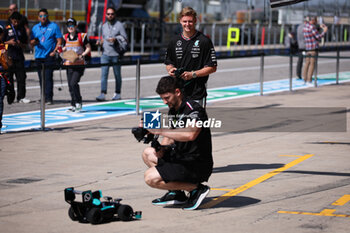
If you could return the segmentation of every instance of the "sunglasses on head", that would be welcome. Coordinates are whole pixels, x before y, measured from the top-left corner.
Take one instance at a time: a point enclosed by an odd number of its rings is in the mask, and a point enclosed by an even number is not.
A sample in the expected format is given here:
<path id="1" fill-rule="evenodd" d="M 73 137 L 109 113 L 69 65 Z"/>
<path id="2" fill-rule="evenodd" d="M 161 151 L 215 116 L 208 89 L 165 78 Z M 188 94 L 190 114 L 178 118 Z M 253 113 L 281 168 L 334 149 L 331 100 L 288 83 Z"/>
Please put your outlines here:
<path id="1" fill-rule="evenodd" d="M 46 18 L 48 16 L 46 15 L 39 15 L 40 18 Z"/>

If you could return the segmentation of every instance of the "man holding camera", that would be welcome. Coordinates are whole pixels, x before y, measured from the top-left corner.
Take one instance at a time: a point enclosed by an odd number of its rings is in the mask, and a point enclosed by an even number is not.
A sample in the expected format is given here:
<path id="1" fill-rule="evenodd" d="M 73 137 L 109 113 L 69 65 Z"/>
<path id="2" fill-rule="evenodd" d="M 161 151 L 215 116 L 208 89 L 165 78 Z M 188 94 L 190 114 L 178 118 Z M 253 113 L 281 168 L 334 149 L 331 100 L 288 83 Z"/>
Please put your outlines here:
<path id="1" fill-rule="evenodd" d="M 48 16 L 48 10 L 44 8 L 39 10 L 38 14 L 38 18 L 40 22 L 32 27 L 31 39 L 30 43 L 33 48 L 35 45 L 35 57 L 36 63 L 38 67 L 38 73 L 40 81 L 40 85 L 43 77 L 41 75 L 41 67 L 43 63 L 46 67 L 45 68 L 45 87 L 40 87 L 45 89 L 45 102 L 49 104 L 53 104 L 53 89 L 54 85 L 53 80 L 53 75 L 54 65 L 56 64 L 56 60 L 55 56 L 58 48 L 62 46 L 62 42 L 63 38 L 60 29 L 56 23 L 49 21 Z"/>
<path id="2" fill-rule="evenodd" d="M 127 35 L 125 30 L 123 24 L 116 19 L 116 10 L 112 7 L 108 7 L 106 11 L 106 16 L 107 22 L 104 23 L 102 27 L 102 40 L 97 41 L 97 45 L 102 45 L 103 49 L 103 53 L 101 57 L 101 64 L 115 63 L 112 65 L 115 79 L 115 93 L 111 100 L 121 100 L 121 87 L 122 83 L 121 70 L 121 65 L 117 64 L 121 56 L 117 50 L 117 44 L 118 42 L 117 37 L 122 36 L 127 41 Z M 109 69 L 110 65 L 105 65 L 101 67 L 101 91 L 100 95 L 96 97 L 96 101 L 104 101 L 106 98 L 108 83 L 108 79 Z"/>
<path id="3" fill-rule="evenodd" d="M 175 77 L 175 70 L 179 68 L 184 68 L 185 72 L 182 73 L 181 77 L 185 82 L 184 95 L 189 97 L 191 99 L 195 100 L 205 107 L 205 99 L 207 95 L 206 88 L 206 84 L 210 74 L 216 72 L 217 66 L 216 53 L 212 41 L 202 33 L 196 30 L 195 26 L 197 21 L 197 13 L 192 7 L 184 7 L 178 16 L 182 27 L 182 33 L 176 36 L 170 42 L 167 49 L 165 61 L 166 69 L 170 76 Z"/>
<path id="4" fill-rule="evenodd" d="M 8 54 L 10 58 L 11 56 L 12 61 L 12 65 L 10 65 L 8 73 L 8 77 L 11 83 L 14 83 L 14 75 L 16 76 L 17 84 L 17 102 L 22 103 L 28 103 L 31 101 L 26 98 L 26 75 L 24 63 L 25 59 L 23 51 L 26 46 L 28 42 L 28 38 L 25 29 L 25 27 L 20 24 L 22 16 L 19 12 L 13 12 L 9 18 L 9 21 L 5 29 L 3 38 L 4 42 L 8 47 Z"/>
<path id="5" fill-rule="evenodd" d="M 210 129 L 196 125 L 180 129 L 181 121 L 185 126 L 187 121 L 196 122 L 209 120 L 205 111 L 196 101 L 185 98 L 183 94 L 183 80 L 169 76 L 161 78 L 157 86 L 156 91 L 160 96 L 165 104 L 169 107 L 169 115 L 173 124 L 178 128 L 147 129 L 152 134 L 163 136 L 161 144 L 160 150 L 150 147 L 146 148 L 143 152 L 142 156 L 145 163 L 149 168 L 145 173 L 145 181 L 150 187 L 160 189 L 169 190 L 163 197 L 153 200 L 151 204 L 158 205 L 184 204 L 183 210 L 192 210 L 197 209 L 209 192 L 211 188 L 201 183 L 208 181 L 211 174 L 213 166 L 211 136 Z M 188 198 L 184 191 L 190 192 Z"/>

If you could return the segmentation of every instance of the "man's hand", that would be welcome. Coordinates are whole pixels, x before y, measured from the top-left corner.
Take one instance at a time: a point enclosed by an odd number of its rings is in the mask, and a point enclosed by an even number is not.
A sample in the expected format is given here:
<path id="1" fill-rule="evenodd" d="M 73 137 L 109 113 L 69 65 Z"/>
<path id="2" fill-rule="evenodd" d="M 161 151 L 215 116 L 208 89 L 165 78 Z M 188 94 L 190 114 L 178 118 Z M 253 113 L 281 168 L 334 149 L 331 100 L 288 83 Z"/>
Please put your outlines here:
<path id="1" fill-rule="evenodd" d="M 17 40 L 13 39 L 12 39 L 8 41 L 7 40 L 6 44 L 14 46 L 19 46 L 20 44 Z"/>
<path id="2" fill-rule="evenodd" d="M 103 42 L 103 39 L 99 40 L 97 40 L 96 43 L 97 46 L 102 46 Z"/>
<path id="3" fill-rule="evenodd" d="M 169 75 L 173 77 L 175 77 L 175 72 L 176 68 L 174 67 L 170 67 L 172 68 L 167 69 Z"/>
<path id="4" fill-rule="evenodd" d="M 185 71 L 180 77 L 185 80 L 189 80 L 193 79 L 193 74 L 192 73 L 194 72 L 191 72 Z"/>
<path id="5" fill-rule="evenodd" d="M 30 41 L 30 45 L 33 47 L 38 44 L 39 44 L 39 40 L 36 38 L 31 40 Z"/>
<path id="6" fill-rule="evenodd" d="M 111 43 L 114 43 L 116 40 L 116 38 L 108 38 L 107 41 Z"/>
<path id="7" fill-rule="evenodd" d="M 328 30 L 328 27 L 324 24 L 322 24 L 320 26 L 323 30 L 325 34 Z"/>

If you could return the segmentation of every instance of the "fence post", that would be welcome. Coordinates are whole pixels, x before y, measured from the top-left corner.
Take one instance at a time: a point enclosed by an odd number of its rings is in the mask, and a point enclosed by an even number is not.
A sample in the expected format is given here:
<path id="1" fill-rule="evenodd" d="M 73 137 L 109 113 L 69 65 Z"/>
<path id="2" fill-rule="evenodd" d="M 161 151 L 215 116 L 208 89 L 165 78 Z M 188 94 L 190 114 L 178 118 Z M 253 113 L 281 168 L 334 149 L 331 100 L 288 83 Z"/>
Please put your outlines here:
<path id="1" fill-rule="evenodd" d="M 135 96 L 136 104 L 136 115 L 139 115 L 140 103 L 140 58 L 137 59 L 136 76 L 136 98 Z"/>
<path id="2" fill-rule="evenodd" d="M 258 44 L 259 32 L 259 28 L 260 26 L 258 22 L 256 25 L 255 40 L 255 45 L 257 48 Z"/>
<path id="3" fill-rule="evenodd" d="M 212 28 L 212 32 L 211 39 L 214 46 L 215 46 L 215 33 L 216 23 L 213 23 Z"/>
<path id="4" fill-rule="evenodd" d="M 245 23 L 243 23 L 241 27 L 241 39 L 240 37 L 241 43 L 241 48 L 245 47 L 244 46 L 244 37 L 245 27 Z"/>
<path id="5" fill-rule="evenodd" d="M 135 38 L 134 40 L 135 36 L 135 27 L 133 23 L 131 23 L 131 35 L 130 42 L 131 40 L 130 48 L 130 52 L 133 53 L 134 53 Z"/>
<path id="6" fill-rule="evenodd" d="M 222 29 L 222 25 L 220 25 L 219 30 L 219 47 L 221 51 L 222 43 L 222 33 L 223 33 Z"/>
<path id="7" fill-rule="evenodd" d="M 292 84 L 293 68 L 293 56 L 290 50 L 290 60 L 289 64 L 290 62 L 289 77 L 289 90 L 292 91 Z"/>
<path id="8" fill-rule="evenodd" d="M 260 68 L 260 95 L 263 96 L 263 90 L 264 74 L 264 52 L 261 53 Z"/>
<path id="9" fill-rule="evenodd" d="M 337 54 L 336 67 L 336 84 L 339 84 L 339 70 L 340 56 L 340 51 L 338 46 L 337 50 Z"/>
<path id="10" fill-rule="evenodd" d="M 145 23 L 143 23 L 141 29 L 141 54 L 145 53 L 144 52 L 145 37 L 145 25 L 146 27 Z"/>
<path id="11" fill-rule="evenodd" d="M 41 130 L 44 131 L 45 129 L 45 88 L 45 65 L 43 62 L 41 65 L 41 109 L 40 107 L 41 113 Z"/>

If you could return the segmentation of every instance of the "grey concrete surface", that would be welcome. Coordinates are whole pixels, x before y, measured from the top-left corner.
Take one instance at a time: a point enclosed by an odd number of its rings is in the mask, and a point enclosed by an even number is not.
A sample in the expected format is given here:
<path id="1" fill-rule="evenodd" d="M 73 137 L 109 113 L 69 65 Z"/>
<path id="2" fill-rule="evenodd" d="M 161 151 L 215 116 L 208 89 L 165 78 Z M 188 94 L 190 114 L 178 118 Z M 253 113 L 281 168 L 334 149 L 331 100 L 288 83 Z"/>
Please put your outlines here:
<path id="1" fill-rule="evenodd" d="M 214 199 L 240 187 L 245 190 L 209 208 L 204 208 L 193 211 L 185 211 L 180 208 L 167 208 L 152 206 L 151 200 L 164 194 L 164 191 L 152 189 L 143 182 L 143 175 L 146 168 L 141 159 L 141 152 L 147 146 L 136 142 L 130 132 L 130 128 L 138 124 L 138 116 L 125 116 L 113 118 L 58 126 L 47 132 L 19 132 L 0 135 L 0 231 L 9 233 L 28 232 L 44 233 L 51 232 L 220 232 L 303 232 L 328 232 L 347 233 L 350 228 L 350 202 L 336 206 L 331 204 L 350 193 L 350 137 L 348 124 L 345 132 L 317 132 L 313 133 L 291 132 L 270 133 L 264 132 L 213 133 L 214 171 L 208 183 L 212 189 L 205 201 L 204 205 L 209 205 Z M 143 215 L 141 220 L 126 222 L 116 221 L 99 225 L 84 224 L 71 221 L 67 214 L 69 206 L 64 200 L 63 189 L 72 186 L 80 190 L 102 190 L 104 195 L 123 198 L 122 203 L 129 204 L 136 210 L 141 210 Z M 282 107 L 345 107 L 348 111 L 350 107 L 350 83 L 327 86 L 261 96 L 250 97 L 215 103 L 209 106 L 236 107 L 262 107 L 276 104 Z M 314 155 L 280 173 L 275 170 L 284 166 L 307 154 Z M 325 209 L 334 209 L 333 214 L 338 216 L 318 216 Z M 275 174 L 270 178 L 262 182 L 257 179 L 268 174 Z M 295 211 L 301 214 L 278 213 L 278 211 Z M 345 116 L 349 122 L 349 113 Z M 19 183 L 26 180 L 31 183 Z"/>
<path id="2" fill-rule="evenodd" d="M 211 75 L 208 84 L 208 88 L 214 88 L 260 82 L 260 57 L 249 57 L 251 58 L 228 59 L 218 60 L 218 71 Z M 9 114 L 27 111 L 40 110 L 40 89 L 37 72 L 31 72 L 27 74 L 27 93 L 26 97 L 33 101 L 29 104 L 15 103 L 11 105 L 5 104 L 4 114 Z M 81 78 L 80 87 L 84 105 L 96 102 L 96 98 L 100 93 L 100 84 L 101 68 L 90 68 L 85 70 L 84 76 Z M 155 95 L 155 87 L 160 77 L 166 75 L 164 64 L 150 64 L 148 65 L 141 65 L 141 97 L 146 97 Z M 265 56 L 264 79 L 266 81 L 285 79 L 289 78 L 289 57 L 283 56 Z M 66 73 L 63 69 L 60 76 L 60 71 L 54 71 L 54 79 L 55 83 L 54 94 L 54 104 L 45 106 L 47 108 L 68 107 L 70 104 L 70 95 L 68 89 Z M 136 83 L 135 79 L 136 73 L 136 67 L 133 65 L 122 67 L 122 89 L 121 94 L 123 99 L 135 98 L 135 91 Z M 318 62 L 318 75 L 335 73 L 336 69 L 336 60 L 329 58 L 320 58 Z M 114 92 L 115 81 L 111 67 L 109 72 L 107 100 L 111 100 Z M 348 71 L 350 66 L 350 59 L 341 59 L 339 68 L 340 72 Z M 296 56 L 293 60 L 293 71 L 296 78 L 295 69 L 297 62 Z M 336 56 L 333 51 L 328 53 L 321 53 L 322 56 Z M 350 51 L 340 53 L 341 56 L 350 56 Z M 62 86 L 60 80 L 62 76 Z"/>

